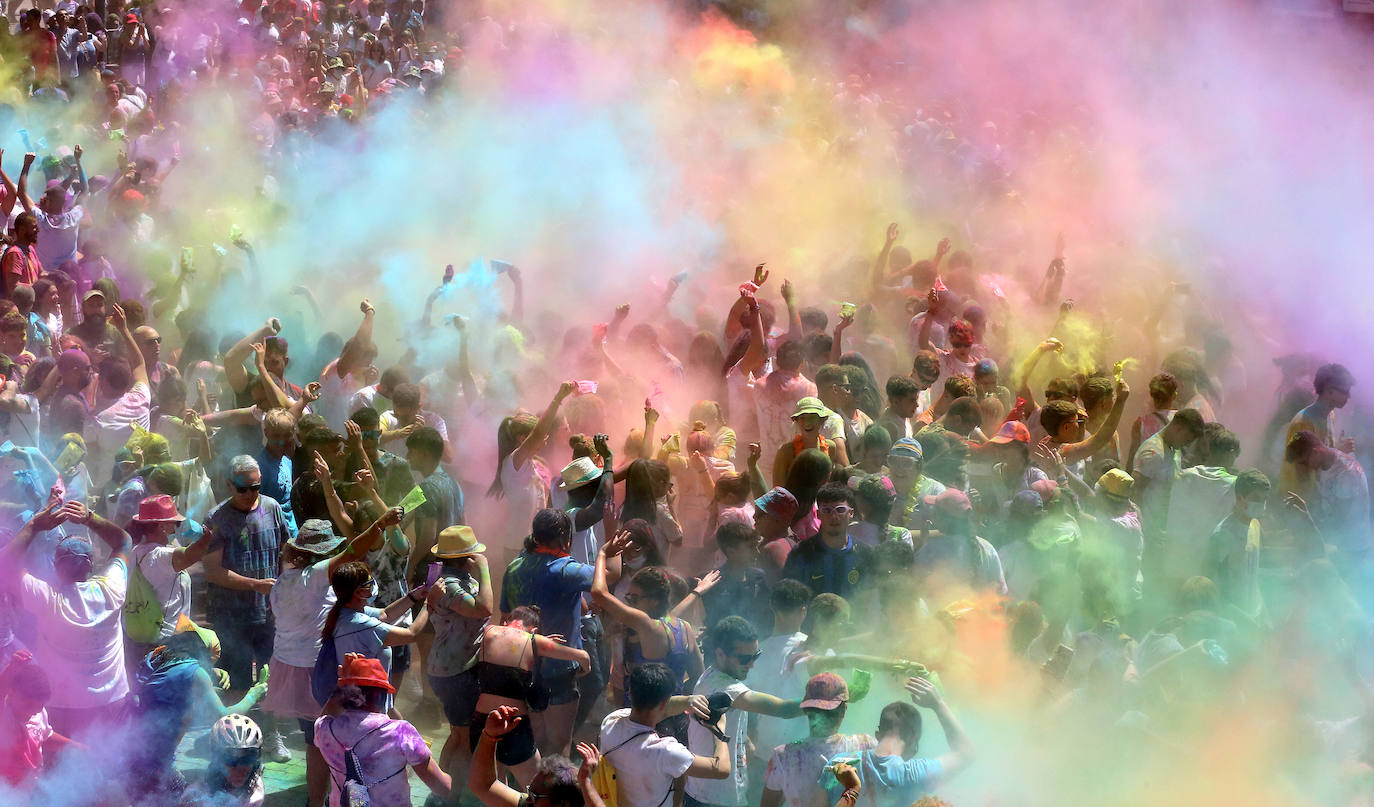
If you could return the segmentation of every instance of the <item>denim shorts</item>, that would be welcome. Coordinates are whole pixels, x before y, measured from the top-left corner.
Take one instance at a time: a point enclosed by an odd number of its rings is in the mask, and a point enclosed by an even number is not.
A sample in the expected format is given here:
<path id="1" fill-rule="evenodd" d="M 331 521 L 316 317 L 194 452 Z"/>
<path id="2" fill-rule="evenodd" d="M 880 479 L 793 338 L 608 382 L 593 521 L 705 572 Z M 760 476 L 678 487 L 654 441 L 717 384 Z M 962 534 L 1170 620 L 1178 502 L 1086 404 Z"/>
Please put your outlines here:
<path id="1" fill-rule="evenodd" d="M 440 702 L 445 716 L 451 726 L 468 726 L 481 693 L 475 668 L 452 676 L 429 676 L 429 683 L 434 693 Z"/>

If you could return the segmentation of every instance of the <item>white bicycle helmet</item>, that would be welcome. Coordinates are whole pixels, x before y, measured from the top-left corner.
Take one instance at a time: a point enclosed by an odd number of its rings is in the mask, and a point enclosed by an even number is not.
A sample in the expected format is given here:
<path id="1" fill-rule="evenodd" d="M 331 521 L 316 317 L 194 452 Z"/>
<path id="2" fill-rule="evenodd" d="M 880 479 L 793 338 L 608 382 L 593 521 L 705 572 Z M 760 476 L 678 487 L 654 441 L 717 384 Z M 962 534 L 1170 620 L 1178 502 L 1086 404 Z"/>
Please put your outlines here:
<path id="1" fill-rule="evenodd" d="M 262 747 L 263 736 L 259 726 L 251 719 L 242 715 L 235 714 L 225 716 L 216 721 L 211 730 L 211 742 L 220 749 L 258 749 Z"/>

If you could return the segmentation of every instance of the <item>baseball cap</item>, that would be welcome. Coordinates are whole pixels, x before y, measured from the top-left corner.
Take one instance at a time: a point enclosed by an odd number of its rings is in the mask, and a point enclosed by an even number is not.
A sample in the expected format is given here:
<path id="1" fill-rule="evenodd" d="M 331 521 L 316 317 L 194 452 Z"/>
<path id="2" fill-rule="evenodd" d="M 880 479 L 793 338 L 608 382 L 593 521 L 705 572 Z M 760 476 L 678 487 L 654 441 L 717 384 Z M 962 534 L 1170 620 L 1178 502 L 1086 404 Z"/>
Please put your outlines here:
<path id="1" fill-rule="evenodd" d="M 789 522 L 795 517 L 799 505 L 793 494 L 784 488 L 780 487 L 774 487 L 755 500 L 755 505 L 757 509 L 775 518 Z"/>
<path id="2" fill-rule="evenodd" d="M 83 295 L 83 302 L 91 299 L 94 297 L 98 297 L 103 300 L 105 299 L 105 295 L 100 289 L 92 288 Z"/>
<path id="3" fill-rule="evenodd" d="M 828 711 L 836 709 L 848 702 L 849 697 L 847 684 L 843 678 L 834 673 L 826 672 L 812 676 L 808 681 L 805 688 L 804 698 L 799 706 L 803 709 L 819 709 Z"/>
<path id="4" fill-rule="evenodd" d="M 1014 518 L 1025 519 L 1043 511 L 1044 503 L 1040 494 L 1033 490 L 1021 490 L 1014 495 L 1010 503 L 1010 515 Z"/>
<path id="5" fill-rule="evenodd" d="M 1011 420 L 1002 424 L 995 436 L 989 440 L 989 443 L 1003 445 L 1015 442 L 1029 444 L 1031 438 L 1029 430 L 1024 423 L 1018 420 Z"/>
<path id="6" fill-rule="evenodd" d="M 904 457 L 920 461 L 923 459 L 923 451 L 920 442 L 912 438 L 904 437 L 893 443 L 889 451 L 889 458 L 896 457 Z"/>
<path id="7" fill-rule="evenodd" d="M 960 516 L 969 514 L 972 509 L 971 503 L 966 493 L 954 488 L 950 488 L 937 495 L 924 497 L 925 504 L 939 510 L 944 513 L 950 515 Z"/>

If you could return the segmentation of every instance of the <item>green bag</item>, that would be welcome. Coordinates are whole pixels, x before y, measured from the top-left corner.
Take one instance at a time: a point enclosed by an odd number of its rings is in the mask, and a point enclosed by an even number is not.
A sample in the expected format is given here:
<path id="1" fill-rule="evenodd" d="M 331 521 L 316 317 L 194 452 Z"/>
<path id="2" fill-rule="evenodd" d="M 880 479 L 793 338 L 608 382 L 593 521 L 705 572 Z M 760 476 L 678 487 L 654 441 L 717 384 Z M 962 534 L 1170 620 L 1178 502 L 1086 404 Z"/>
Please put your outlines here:
<path id="1" fill-rule="evenodd" d="M 144 644 L 156 643 L 160 637 L 164 619 L 162 606 L 154 588 L 141 571 L 139 564 L 135 562 L 129 570 L 128 586 L 123 615 L 125 634 L 132 641 Z"/>

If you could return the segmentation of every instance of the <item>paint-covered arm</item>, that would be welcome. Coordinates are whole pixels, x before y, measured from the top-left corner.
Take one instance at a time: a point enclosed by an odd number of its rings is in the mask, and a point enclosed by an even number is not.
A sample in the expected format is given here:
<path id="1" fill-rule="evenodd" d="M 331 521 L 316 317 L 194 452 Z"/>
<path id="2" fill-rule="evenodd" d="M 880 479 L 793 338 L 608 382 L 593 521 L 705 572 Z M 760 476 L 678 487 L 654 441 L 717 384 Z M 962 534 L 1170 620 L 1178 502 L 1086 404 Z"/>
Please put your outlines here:
<path id="1" fill-rule="evenodd" d="M 113 523 L 92 512 L 83 503 L 72 501 L 63 505 L 67 520 L 85 527 L 108 545 L 113 556 L 126 559 L 132 544 L 127 532 Z"/>
<path id="2" fill-rule="evenodd" d="M 0 213 L 8 218 L 17 199 L 17 189 L 13 181 L 0 165 L 0 185 L 4 190 L 4 194 L 3 199 L 0 199 Z M 0 149 L 0 159 L 3 159 L 3 149 Z"/>
<path id="3" fill-rule="evenodd" d="M 569 381 L 562 383 L 532 431 L 511 454 L 512 466 L 518 470 L 530 460 L 552 431 L 557 421 L 560 404 L 576 389 L 576 383 Z"/>
<path id="4" fill-rule="evenodd" d="M 790 280 L 784 280 L 780 290 L 786 307 L 788 318 L 788 340 L 800 340 L 803 334 L 799 311 L 796 298 L 796 292 Z"/>
<path id="5" fill-rule="evenodd" d="M 24 212 L 32 213 L 33 206 L 32 202 L 27 193 L 28 176 L 32 165 L 36 158 L 36 154 L 32 152 L 24 154 L 24 159 L 19 178 L 17 188 L 17 198 Z"/>
<path id="6" fill-rule="evenodd" d="M 346 378 L 351 372 L 362 367 L 368 349 L 373 343 L 372 339 L 375 314 L 375 309 L 365 298 L 360 305 L 363 317 L 352 338 L 345 342 L 335 366 L 335 372 L 340 379 Z"/>
<path id="7" fill-rule="evenodd" d="M 524 314 L 524 292 L 522 275 L 518 267 L 511 265 L 506 272 L 513 285 L 513 292 L 511 318 L 514 323 L 522 322 Z"/>
<path id="8" fill-rule="evenodd" d="M 1099 430 L 1086 441 L 1064 446 L 1061 451 L 1065 462 L 1071 464 L 1081 459 L 1086 459 L 1106 446 L 1114 436 L 1119 425 L 1130 391 L 1129 387 L 1123 379 L 1116 382 L 1116 395 L 1113 406 Z"/>
<path id="9" fill-rule="evenodd" d="M 885 269 L 889 262 L 891 251 L 900 233 L 897 223 L 893 222 L 888 225 L 883 246 L 875 260 L 870 277 L 870 294 L 876 299 L 883 291 L 885 287 Z"/>
<path id="10" fill-rule="evenodd" d="M 253 352 L 253 343 L 262 342 L 268 337 L 276 334 L 278 330 L 274 319 L 269 321 L 255 331 L 245 336 L 232 346 L 225 354 L 224 373 L 231 387 L 236 392 L 241 393 L 247 390 L 249 379 L 243 363 Z"/>
<path id="11" fill-rule="evenodd" d="M 144 359 L 136 341 L 128 328 L 126 316 L 122 306 L 118 304 L 113 304 L 109 322 L 120 334 L 124 341 L 124 349 L 126 358 L 130 365 L 134 385 L 141 383 L 148 387 L 149 383 L 148 371 Z"/>

